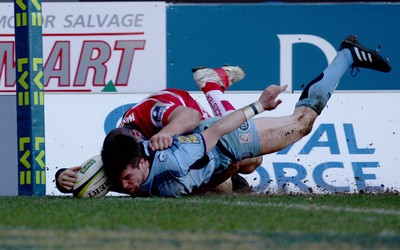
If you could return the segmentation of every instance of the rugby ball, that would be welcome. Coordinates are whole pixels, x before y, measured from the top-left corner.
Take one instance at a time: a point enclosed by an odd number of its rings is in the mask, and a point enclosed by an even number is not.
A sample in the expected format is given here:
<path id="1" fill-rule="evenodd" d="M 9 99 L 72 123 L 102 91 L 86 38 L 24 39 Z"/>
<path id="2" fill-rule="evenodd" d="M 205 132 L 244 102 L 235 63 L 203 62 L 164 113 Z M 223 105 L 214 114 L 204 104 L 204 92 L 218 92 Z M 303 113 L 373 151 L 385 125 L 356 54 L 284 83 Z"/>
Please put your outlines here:
<path id="1" fill-rule="evenodd" d="M 101 197 L 105 196 L 108 192 L 111 185 L 110 181 L 105 174 L 100 154 L 90 158 L 81 165 L 81 169 L 77 173 L 77 180 L 73 188 L 73 194 L 75 197 L 82 198 Z"/>

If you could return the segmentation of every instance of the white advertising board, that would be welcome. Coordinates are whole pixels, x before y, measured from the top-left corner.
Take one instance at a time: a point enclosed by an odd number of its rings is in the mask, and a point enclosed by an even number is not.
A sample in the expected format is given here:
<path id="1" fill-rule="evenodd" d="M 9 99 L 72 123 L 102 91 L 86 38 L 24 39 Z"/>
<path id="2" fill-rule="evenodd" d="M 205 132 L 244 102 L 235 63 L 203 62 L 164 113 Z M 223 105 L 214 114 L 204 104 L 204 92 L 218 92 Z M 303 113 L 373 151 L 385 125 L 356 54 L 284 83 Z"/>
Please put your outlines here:
<path id="1" fill-rule="evenodd" d="M 400 93 L 353 93 L 335 93 L 331 99 L 328 106 L 317 120 L 311 133 L 293 146 L 279 152 L 265 156 L 263 164 L 255 173 L 245 176 L 256 192 L 287 193 L 325 193 L 394 192 L 400 191 L 400 159 L 400 113 L 393 108 L 400 106 Z M 99 154 L 105 134 L 106 119 L 116 122 L 122 111 L 115 108 L 129 104 L 136 103 L 145 97 L 145 94 L 130 95 L 120 94 L 55 94 L 46 96 L 46 148 L 47 174 L 47 195 L 60 195 L 54 184 L 54 174 L 59 168 L 79 165 L 91 156 Z M 263 116 L 281 116 L 291 114 L 300 94 L 282 93 L 283 102 L 276 111 L 264 112 Z M 227 93 L 228 98 L 237 109 L 258 99 L 259 93 L 236 93 Z M 207 109 L 208 105 L 203 95 L 197 91 L 191 94 Z"/>
<path id="2" fill-rule="evenodd" d="M 166 18 L 164 2 L 118 2 L 90 3 L 58 2 L 56 3 L 43 3 L 42 15 L 43 39 L 44 77 L 43 82 L 46 92 L 113 92 L 136 93 L 156 91 L 166 86 Z M 15 93 L 14 24 L 14 2 L 0 4 L 0 94 Z"/>

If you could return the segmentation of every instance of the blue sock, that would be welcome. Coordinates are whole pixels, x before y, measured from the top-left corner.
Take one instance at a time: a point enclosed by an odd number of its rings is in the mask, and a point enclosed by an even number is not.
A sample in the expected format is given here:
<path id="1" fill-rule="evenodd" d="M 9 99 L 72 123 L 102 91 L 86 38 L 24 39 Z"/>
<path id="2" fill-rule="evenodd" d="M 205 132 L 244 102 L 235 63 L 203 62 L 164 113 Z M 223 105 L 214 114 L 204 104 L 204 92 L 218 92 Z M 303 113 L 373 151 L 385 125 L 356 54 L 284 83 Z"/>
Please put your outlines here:
<path id="1" fill-rule="evenodd" d="M 297 101 L 296 107 L 301 106 L 306 106 L 314 109 L 319 115 L 326 105 L 329 99 L 336 88 L 342 76 L 350 69 L 353 62 L 352 54 L 349 49 L 344 49 L 339 52 L 329 66 L 316 78 L 307 85 L 303 91 L 298 102 Z"/>

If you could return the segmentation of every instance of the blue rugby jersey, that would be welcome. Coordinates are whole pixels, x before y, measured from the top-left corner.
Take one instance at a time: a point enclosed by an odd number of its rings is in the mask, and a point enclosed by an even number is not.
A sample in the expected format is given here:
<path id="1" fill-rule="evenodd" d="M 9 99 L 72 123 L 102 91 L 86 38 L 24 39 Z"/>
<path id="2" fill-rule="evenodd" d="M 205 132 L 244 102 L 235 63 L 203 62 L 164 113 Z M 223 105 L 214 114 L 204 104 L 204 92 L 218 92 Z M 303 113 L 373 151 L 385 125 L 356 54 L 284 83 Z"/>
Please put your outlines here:
<path id="1" fill-rule="evenodd" d="M 151 162 L 151 167 L 149 175 L 147 179 L 140 187 L 138 193 L 141 196 L 152 196 L 179 197 L 191 193 L 193 189 L 209 182 L 212 175 L 218 173 L 228 167 L 231 162 L 259 155 L 260 151 L 258 136 L 256 129 L 252 121 L 246 122 L 239 128 L 223 136 L 219 141 L 215 147 L 206 153 L 205 143 L 203 137 L 199 133 L 216 122 L 220 118 L 210 118 L 201 122 L 196 130 L 197 133 L 188 135 L 174 136 L 172 147 L 165 150 L 153 152 L 149 152 L 148 148 L 149 142 L 143 140 L 145 150 Z"/>
<path id="2" fill-rule="evenodd" d="M 174 136 L 172 147 L 165 150 L 153 152 L 148 152 L 148 141 L 143 141 L 147 156 L 152 155 L 153 160 L 148 178 L 140 187 L 138 192 L 142 195 L 147 196 L 179 197 L 191 193 L 193 189 L 209 181 L 215 169 L 219 164 L 216 160 L 212 151 L 206 154 L 205 144 L 203 138 L 200 134 L 192 134 L 188 135 Z"/>

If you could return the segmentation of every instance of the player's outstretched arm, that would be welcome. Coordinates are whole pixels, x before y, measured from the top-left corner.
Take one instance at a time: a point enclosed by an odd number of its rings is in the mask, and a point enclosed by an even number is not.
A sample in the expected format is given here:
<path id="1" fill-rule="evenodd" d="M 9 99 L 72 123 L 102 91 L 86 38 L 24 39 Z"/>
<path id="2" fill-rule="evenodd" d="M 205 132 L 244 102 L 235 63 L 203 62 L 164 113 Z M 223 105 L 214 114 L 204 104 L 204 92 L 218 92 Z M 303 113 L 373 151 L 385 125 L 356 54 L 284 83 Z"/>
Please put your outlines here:
<path id="1" fill-rule="evenodd" d="M 188 107 L 180 106 L 175 109 L 168 117 L 168 124 L 157 133 L 150 138 L 150 148 L 153 150 L 162 150 L 167 148 L 172 145 L 172 136 L 176 134 L 180 135 L 189 132 L 193 131 L 199 124 L 202 117 L 200 113 L 196 110 Z"/>
<path id="2" fill-rule="evenodd" d="M 207 152 L 213 148 L 221 137 L 226 134 L 238 128 L 245 122 L 249 119 L 265 110 L 272 110 L 276 108 L 283 100 L 277 99 L 278 95 L 286 89 L 288 85 L 281 86 L 275 85 L 271 85 L 265 89 L 261 95 L 258 101 L 233 112 L 219 120 L 206 130 L 202 132 L 205 142 Z"/>

